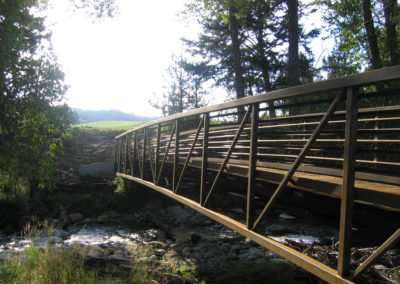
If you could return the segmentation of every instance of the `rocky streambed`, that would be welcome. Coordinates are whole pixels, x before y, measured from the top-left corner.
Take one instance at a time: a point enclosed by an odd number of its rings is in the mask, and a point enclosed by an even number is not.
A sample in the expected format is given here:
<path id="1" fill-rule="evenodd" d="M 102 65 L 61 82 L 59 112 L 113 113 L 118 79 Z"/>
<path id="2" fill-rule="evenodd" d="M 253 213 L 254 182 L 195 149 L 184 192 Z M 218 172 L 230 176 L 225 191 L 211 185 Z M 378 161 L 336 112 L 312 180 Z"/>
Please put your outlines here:
<path id="1" fill-rule="evenodd" d="M 102 211 L 94 208 L 85 210 L 80 212 L 72 209 L 74 202 L 70 200 L 64 204 L 60 213 L 42 218 L 42 222 L 50 224 L 53 229 L 37 230 L 29 237 L 13 234 L 2 235 L 0 239 L 0 258 L 6 258 L 22 251 L 32 244 L 43 247 L 49 245 L 64 249 L 77 249 L 87 257 L 87 262 L 97 267 L 103 272 L 123 275 L 129 272 L 133 264 L 145 265 L 153 275 L 154 283 L 198 283 L 203 280 L 207 283 L 231 283 L 235 279 L 236 283 L 268 283 L 263 277 L 276 277 L 275 283 L 284 283 L 289 280 L 295 283 L 319 283 L 316 278 L 289 263 L 285 260 L 229 229 L 186 207 L 165 199 L 156 193 L 148 195 L 135 189 L 134 195 L 122 197 L 130 206 L 121 205 L 118 209 Z M 319 224 L 314 221 L 300 219 L 285 212 L 278 212 L 273 222 L 264 226 L 265 233 L 277 241 L 288 244 L 329 265 L 335 265 L 337 257 L 337 228 Z M 399 264 L 399 250 L 391 250 L 386 254 L 384 259 L 373 267 L 362 283 L 391 283 L 394 269 Z M 375 248 L 364 248 L 353 251 L 355 259 L 366 258 Z M 278 282 L 282 271 L 290 275 L 284 282 Z M 79 198 L 79 193 L 73 198 Z"/>

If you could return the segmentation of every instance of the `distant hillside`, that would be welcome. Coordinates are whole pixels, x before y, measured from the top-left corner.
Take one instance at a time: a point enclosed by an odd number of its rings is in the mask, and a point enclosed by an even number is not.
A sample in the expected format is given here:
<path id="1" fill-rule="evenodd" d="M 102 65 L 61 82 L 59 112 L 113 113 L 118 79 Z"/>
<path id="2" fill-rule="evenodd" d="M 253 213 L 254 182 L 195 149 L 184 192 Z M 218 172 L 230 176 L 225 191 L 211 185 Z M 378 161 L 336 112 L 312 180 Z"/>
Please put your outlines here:
<path id="1" fill-rule="evenodd" d="M 78 116 L 79 120 L 81 123 L 101 121 L 143 121 L 154 120 L 160 117 L 148 117 L 140 116 L 133 114 L 124 113 L 120 111 L 116 110 L 100 110 L 96 111 L 90 110 L 83 110 L 74 108 L 72 109 Z"/>

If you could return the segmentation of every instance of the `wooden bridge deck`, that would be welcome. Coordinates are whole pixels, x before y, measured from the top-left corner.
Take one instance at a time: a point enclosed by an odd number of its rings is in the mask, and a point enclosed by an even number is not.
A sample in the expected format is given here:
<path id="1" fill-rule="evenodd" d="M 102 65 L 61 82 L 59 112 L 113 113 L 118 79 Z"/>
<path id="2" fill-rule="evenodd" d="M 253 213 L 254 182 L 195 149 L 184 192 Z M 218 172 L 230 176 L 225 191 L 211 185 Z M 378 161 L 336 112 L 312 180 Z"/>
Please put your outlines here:
<path id="1" fill-rule="evenodd" d="M 400 219 L 391 237 L 366 261 L 354 271 L 349 270 L 353 211 L 354 204 L 358 203 L 381 208 L 394 212 L 400 212 L 400 65 L 348 77 L 295 87 L 199 109 L 164 118 L 128 131 L 116 137 L 115 159 L 117 175 L 144 184 L 169 196 L 232 228 L 325 280 L 334 283 L 344 283 L 356 278 L 386 250 L 395 244 L 400 238 Z M 338 264 L 334 270 L 259 233 L 259 225 L 268 220 L 268 214 L 273 206 L 290 190 L 311 193 L 316 196 L 327 196 L 340 201 L 340 214 Z M 210 208 L 209 203 L 217 195 L 227 191 L 234 192 L 245 197 L 246 223 L 242 224 Z M 185 189 L 189 183 L 194 189 L 189 196 Z"/>

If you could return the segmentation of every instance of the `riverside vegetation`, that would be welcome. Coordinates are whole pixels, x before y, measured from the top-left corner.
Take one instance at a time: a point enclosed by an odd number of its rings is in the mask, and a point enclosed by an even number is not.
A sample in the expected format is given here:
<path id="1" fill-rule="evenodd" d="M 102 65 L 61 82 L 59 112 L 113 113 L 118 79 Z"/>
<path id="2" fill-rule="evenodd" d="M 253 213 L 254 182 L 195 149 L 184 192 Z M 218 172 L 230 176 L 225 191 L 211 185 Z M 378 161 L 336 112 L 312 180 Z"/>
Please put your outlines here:
<path id="1" fill-rule="evenodd" d="M 58 158 L 58 186 L 54 191 L 45 190 L 37 191 L 33 196 L 27 195 L 22 191 L 10 193 L 1 200 L 0 241 L 0 283 L 30 283 L 34 284 L 77 283 L 320 283 L 316 278 L 223 226 L 151 190 L 127 183 L 120 179 L 82 177 L 77 173 L 80 166 L 100 161 L 112 162 L 113 137 L 121 131 L 102 130 L 90 128 L 78 128 L 65 143 L 65 154 Z M 306 235 L 313 231 L 321 235 L 334 236 L 336 231 L 318 224 L 307 224 L 303 219 L 285 220 L 279 217 L 284 214 L 278 212 L 276 221 L 282 224 L 268 226 L 270 233 L 284 240 L 290 231 L 297 230 Z M 399 261 L 397 251 L 393 250 L 361 283 L 388 283 L 390 279 L 399 282 L 400 273 L 393 269 Z M 299 243 L 297 249 L 313 251 L 317 258 L 332 255 L 328 246 L 310 245 Z M 375 248 L 359 249 L 358 254 L 368 254 Z M 382 271 L 389 273 L 389 278 Z"/>
<path id="2" fill-rule="evenodd" d="M 275 256 L 269 254 L 232 232 L 226 232 L 223 227 L 187 208 L 182 207 L 158 194 L 136 186 L 127 188 L 121 179 L 80 177 L 77 170 L 80 166 L 98 161 L 112 161 L 113 137 L 120 131 L 89 128 L 77 128 L 65 143 L 64 155 L 58 158 L 57 189 L 36 191 L 32 196 L 21 186 L 19 190 L 4 193 L 0 202 L 1 219 L 0 223 L 0 283 L 62 284 L 77 283 L 266 283 L 266 278 L 275 283 L 310 283 L 303 272 Z M 105 229 L 108 235 L 104 239 L 108 241 L 100 244 L 98 239 Z M 84 242 L 87 238 L 87 232 L 92 233 L 95 240 L 91 242 Z M 198 232 L 209 227 L 214 227 L 213 231 Z M 208 233 L 215 234 L 208 239 Z"/>

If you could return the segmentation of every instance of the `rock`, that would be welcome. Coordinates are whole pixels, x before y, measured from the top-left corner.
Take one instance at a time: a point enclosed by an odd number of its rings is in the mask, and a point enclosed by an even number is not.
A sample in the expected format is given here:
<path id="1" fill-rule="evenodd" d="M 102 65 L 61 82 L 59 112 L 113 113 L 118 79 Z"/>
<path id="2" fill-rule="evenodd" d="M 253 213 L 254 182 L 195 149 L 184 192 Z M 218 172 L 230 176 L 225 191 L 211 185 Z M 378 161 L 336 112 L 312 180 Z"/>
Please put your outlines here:
<path id="1" fill-rule="evenodd" d="M 135 214 L 127 214 L 123 216 L 121 220 L 126 223 L 132 223 L 136 221 Z"/>
<path id="2" fill-rule="evenodd" d="M 279 224 L 273 224 L 266 227 L 266 232 L 270 234 L 282 235 L 291 234 L 295 234 L 297 233 L 296 230 L 288 226 L 283 225 Z"/>
<path id="3" fill-rule="evenodd" d="M 162 243 L 164 242 L 155 241 L 152 241 L 144 243 L 147 245 L 153 246 L 152 247 L 160 249 L 167 246 L 165 245 L 167 244 Z"/>
<path id="4" fill-rule="evenodd" d="M 262 250 L 255 247 L 251 247 L 249 250 L 240 252 L 238 256 L 239 259 L 244 261 L 248 261 L 255 260 L 261 258 L 263 258 L 264 254 Z"/>
<path id="5" fill-rule="evenodd" d="M 201 240 L 201 236 L 198 234 L 195 233 L 191 234 L 190 238 L 192 242 L 192 243 L 196 243 L 200 241 Z"/>
<path id="6" fill-rule="evenodd" d="M 279 218 L 289 220 L 297 219 L 295 217 L 290 215 L 286 213 L 281 213 L 280 215 L 279 213 Z"/>
<path id="7" fill-rule="evenodd" d="M 99 245 L 95 245 L 95 246 L 90 247 L 88 252 L 87 254 L 92 257 L 94 256 L 103 255 L 107 254 L 105 250 L 101 247 Z"/>
<path id="8" fill-rule="evenodd" d="M 99 162 L 90 165 L 84 166 L 79 169 L 79 174 L 82 176 L 105 177 L 113 177 L 114 173 L 114 168 L 113 164 L 104 162 Z"/>
<path id="9" fill-rule="evenodd" d="M 103 215 L 98 216 L 96 220 L 97 222 L 101 223 L 105 223 L 110 221 L 109 217 L 107 215 L 101 214 Z"/>
<path id="10" fill-rule="evenodd" d="M 57 230 L 55 230 L 52 232 L 52 236 L 57 237 L 64 239 L 68 237 L 71 234 L 66 231 L 62 230 L 55 229 Z"/>
<path id="11" fill-rule="evenodd" d="M 69 221 L 74 223 L 82 220 L 85 217 L 80 213 L 72 213 L 74 214 L 70 214 L 68 217 Z"/>
<path id="12" fill-rule="evenodd" d="M 180 206 L 171 206 L 173 207 L 169 207 L 166 209 L 167 213 L 174 217 L 178 222 L 190 221 L 189 220 L 189 219 L 193 214 L 193 212 L 188 209 L 185 209 Z"/>
<path id="13" fill-rule="evenodd" d="M 191 248 L 189 247 L 184 247 L 182 251 L 182 254 L 185 256 L 189 255 L 191 251 Z"/>
<path id="14" fill-rule="evenodd" d="M 80 224 L 89 224 L 94 223 L 97 219 L 90 218 L 87 218 L 83 219 L 83 220 L 78 223 Z"/>
<path id="15" fill-rule="evenodd" d="M 166 253 L 167 252 L 163 249 L 158 249 L 154 251 L 154 254 L 159 257 L 161 257 L 165 255 Z"/>
<path id="16" fill-rule="evenodd" d="M 183 284 L 185 283 L 185 279 L 182 277 L 178 275 L 174 274 L 166 274 L 167 280 L 169 284 Z"/>
<path id="17" fill-rule="evenodd" d="M 105 215 L 109 218 L 113 218 L 112 219 L 120 217 L 121 214 L 118 212 L 114 210 L 109 210 L 111 211 L 107 211 L 102 214 Z"/>

